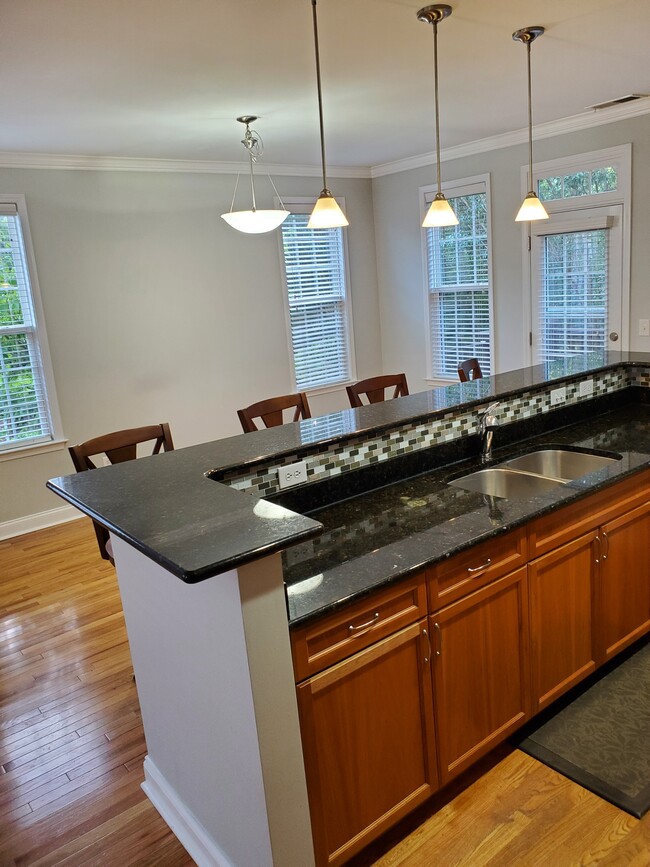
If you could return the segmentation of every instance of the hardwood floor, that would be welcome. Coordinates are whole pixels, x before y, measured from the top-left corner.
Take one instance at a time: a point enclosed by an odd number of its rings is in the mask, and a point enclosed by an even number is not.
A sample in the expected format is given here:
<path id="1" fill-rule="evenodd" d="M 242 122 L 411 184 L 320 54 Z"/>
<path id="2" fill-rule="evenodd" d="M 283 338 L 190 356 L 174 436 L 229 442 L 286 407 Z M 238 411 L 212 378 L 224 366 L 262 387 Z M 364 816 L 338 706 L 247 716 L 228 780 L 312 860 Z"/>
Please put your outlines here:
<path id="1" fill-rule="evenodd" d="M 85 519 L 0 543 L 0 865 L 98 865 L 179 867 L 193 863 L 140 789 L 145 743 L 115 574 L 111 566 L 99 558 L 91 523 Z M 650 867 L 650 814 L 638 821 L 518 751 L 502 746 L 351 862 L 351 867 L 482 867 L 603 865 L 607 867 Z"/>
<path id="2" fill-rule="evenodd" d="M 100 560 L 91 522 L 85 519 L 0 543 L 0 865 L 30 865 L 192 865 L 192 861 L 141 790 L 143 758 L 146 750 L 124 622 L 114 569 L 107 561 Z"/>

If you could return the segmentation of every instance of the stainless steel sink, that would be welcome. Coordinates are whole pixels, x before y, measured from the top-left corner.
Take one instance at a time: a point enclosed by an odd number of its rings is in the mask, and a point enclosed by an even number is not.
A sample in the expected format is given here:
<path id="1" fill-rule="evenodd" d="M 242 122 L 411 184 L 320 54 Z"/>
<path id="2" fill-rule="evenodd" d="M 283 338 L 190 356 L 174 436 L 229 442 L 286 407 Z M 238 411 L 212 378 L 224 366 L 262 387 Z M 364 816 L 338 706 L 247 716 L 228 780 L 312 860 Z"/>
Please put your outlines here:
<path id="1" fill-rule="evenodd" d="M 549 479 L 542 476 L 513 470 L 498 466 L 478 471 L 449 482 L 450 485 L 470 491 L 507 499 L 526 499 L 541 494 L 558 487 L 563 482 L 553 479 Z"/>
<path id="2" fill-rule="evenodd" d="M 579 452 L 562 449 L 540 449 L 491 467 L 486 468 L 451 481 L 450 485 L 470 491 L 507 499 L 527 499 L 614 464 L 622 458 L 598 455 L 586 452 Z"/>
<path id="3" fill-rule="evenodd" d="M 515 470 L 520 470 L 563 481 L 571 481 L 593 472 L 597 471 L 616 463 L 620 458 L 608 457 L 594 454 L 558 449 L 543 449 L 506 461 L 502 466 Z"/>

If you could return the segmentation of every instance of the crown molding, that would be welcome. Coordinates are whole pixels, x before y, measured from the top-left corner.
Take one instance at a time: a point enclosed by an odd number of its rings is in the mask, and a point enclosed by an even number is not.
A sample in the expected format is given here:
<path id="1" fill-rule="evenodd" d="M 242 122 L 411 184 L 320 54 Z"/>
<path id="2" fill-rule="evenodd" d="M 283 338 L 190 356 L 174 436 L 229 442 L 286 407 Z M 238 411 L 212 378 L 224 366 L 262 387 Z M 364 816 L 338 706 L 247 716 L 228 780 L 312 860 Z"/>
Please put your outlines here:
<path id="1" fill-rule="evenodd" d="M 242 174 L 248 172 L 248 163 L 99 156 L 14 152 L 0 152 L 0 168 L 66 170 L 216 174 Z M 650 113 L 650 96 L 633 102 L 601 110 L 595 110 L 534 126 L 534 138 L 539 140 L 604 125 Z M 363 179 L 374 178 L 432 165 L 435 161 L 435 154 L 431 152 L 372 166 L 342 166 L 328 165 L 328 177 Z M 441 161 L 448 161 L 517 145 L 527 142 L 527 129 L 520 129 L 441 150 Z M 264 164 L 263 172 L 275 176 L 308 177 L 321 177 L 321 168 L 316 166 Z"/>
<path id="2" fill-rule="evenodd" d="M 248 163 L 236 163 L 230 162 L 95 156 L 15 152 L 0 152 L 0 168 L 140 172 L 231 174 L 233 175 L 246 173 L 250 170 Z M 319 166 L 265 164 L 262 173 L 277 176 L 310 177 L 321 177 L 322 172 Z M 328 166 L 328 177 L 351 178 L 370 178 L 370 167 Z"/>
<path id="3" fill-rule="evenodd" d="M 539 140 L 604 125 L 650 113 L 650 97 L 599 111 L 593 110 L 588 113 L 580 114 L 534 126 L 534 139 Z M 448 161 L 521 144 L 528 141 L 528 129 L 520 129 L 441 150 L 441 161 Z M 371 167 L 371 177 L 374 178 L 406 171 L 435 164 L 435 153 L 431 152 Z"/>

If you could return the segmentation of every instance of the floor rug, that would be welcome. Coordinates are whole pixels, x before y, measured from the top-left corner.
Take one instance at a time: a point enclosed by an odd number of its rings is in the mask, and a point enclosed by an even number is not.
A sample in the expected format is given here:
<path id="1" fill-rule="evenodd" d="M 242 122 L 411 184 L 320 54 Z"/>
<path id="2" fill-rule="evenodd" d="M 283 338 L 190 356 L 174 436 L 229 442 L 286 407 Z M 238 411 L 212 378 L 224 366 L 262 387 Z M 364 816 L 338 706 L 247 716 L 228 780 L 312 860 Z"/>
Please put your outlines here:
<path id="1" fill-rule="evenodd" d="M 639 819 L 650 807 L 650 642 L 646 644 L 589 685 L 570 695 L 568 700 L 560 700 L 561 708 L 556 704 L 527 727 L 524 739 L 516 743 L 520 749 Z"/>

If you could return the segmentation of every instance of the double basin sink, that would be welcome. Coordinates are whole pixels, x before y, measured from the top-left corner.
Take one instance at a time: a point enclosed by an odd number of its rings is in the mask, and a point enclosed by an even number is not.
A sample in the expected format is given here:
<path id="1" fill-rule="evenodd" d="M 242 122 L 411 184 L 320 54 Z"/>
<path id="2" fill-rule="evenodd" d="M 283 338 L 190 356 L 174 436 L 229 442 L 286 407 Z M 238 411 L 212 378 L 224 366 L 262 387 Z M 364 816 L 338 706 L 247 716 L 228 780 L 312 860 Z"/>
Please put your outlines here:
<path id="1" fill-rule="evenodd" d="M 505 461 L 493 467 L 486 468 L 451 481 L 450 485 L 470 491 L 507 499 L 526 499 L 549 491 L 559 486 L 610 466 L 621 460 L 621 456 L 606 456 L 587 451 L 576 451 L 552 448 L 545 448 Z"/>

